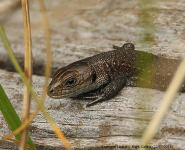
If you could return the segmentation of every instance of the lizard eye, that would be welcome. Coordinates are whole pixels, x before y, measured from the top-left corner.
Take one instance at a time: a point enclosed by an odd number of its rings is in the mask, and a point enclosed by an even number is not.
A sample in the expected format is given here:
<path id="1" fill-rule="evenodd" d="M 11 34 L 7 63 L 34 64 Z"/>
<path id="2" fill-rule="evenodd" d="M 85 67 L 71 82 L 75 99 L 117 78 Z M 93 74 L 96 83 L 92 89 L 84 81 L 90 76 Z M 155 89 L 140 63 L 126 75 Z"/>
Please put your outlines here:
<path id="1" fill-rule="evenodd" d="M 65 86 L 68 87 L 74 87 L 76 83 L 76 78 L 70 78 L 66 81 Z"/>

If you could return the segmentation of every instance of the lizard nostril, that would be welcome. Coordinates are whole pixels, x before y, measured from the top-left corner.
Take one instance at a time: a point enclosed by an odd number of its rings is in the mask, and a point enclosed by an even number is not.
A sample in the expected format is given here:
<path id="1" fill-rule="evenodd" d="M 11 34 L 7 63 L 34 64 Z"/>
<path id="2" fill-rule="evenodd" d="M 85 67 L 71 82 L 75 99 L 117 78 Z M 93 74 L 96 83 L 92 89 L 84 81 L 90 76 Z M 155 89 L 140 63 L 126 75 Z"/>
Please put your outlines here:
<path id="1" fill-rule="evenodd" d="M 53 90 L 50 90 L 50 93 L 53 93 Z"/>

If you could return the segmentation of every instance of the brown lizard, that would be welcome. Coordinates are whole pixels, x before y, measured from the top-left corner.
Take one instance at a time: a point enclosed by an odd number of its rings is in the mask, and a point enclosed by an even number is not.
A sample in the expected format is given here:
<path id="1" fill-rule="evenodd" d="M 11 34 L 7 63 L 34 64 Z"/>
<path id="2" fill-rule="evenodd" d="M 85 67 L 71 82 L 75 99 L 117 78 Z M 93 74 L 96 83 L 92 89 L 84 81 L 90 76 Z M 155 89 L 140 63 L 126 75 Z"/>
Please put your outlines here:
<path id="1" fill-rule="evenodd" d="M 170 59 L 153 55 L 153 54 L 141 51 L 137 51 L 132 43 L 126 43 L 121 47 L 113 46 L 114 50 L 98 54 L 75 62 L 69 65 L 58 70 L 55 74 L 48 88 L 48 94 L 51 98 L 55 98 L 74 97 L 81 99 L 93 99 L 95 100 L 87 104 L 87 106 L 93 105 L 99 102 L 107 100 L 113 97 L 125 86 L 139 86 L 148 88 L 152 88 L 160 90 L 165 90 L 172 78 L 181 60 L 175 59 Z M 144 79 L 139 75 L 147 72 L 149 76 L 148 81 L 142 82 Z M 181 92 L 185 92 L 185 87 L 183 83 L 181 90 Z M 148 61 L 150 57 L 150 61 Z"/>

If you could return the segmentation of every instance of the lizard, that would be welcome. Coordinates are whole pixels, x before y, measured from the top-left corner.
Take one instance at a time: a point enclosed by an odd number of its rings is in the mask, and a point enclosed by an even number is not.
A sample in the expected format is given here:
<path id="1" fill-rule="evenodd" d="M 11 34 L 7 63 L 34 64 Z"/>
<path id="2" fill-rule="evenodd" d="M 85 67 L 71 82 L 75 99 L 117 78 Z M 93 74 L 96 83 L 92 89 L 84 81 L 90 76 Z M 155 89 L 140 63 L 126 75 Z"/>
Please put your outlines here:
<path id="1" fill-rule="evenodd" d="M 82 99 L 90 99 L 94 100 L 86 105 L 88 107 L 100 102 L 113 98 L 123 87 L 128 86 L 140 86 L 140 87 L 156 89 L 163 91 L 166 89 L 172 78 L 178 66 L 181 61 L 180 59 L 171 59 L 155 55 L 147 52 L 135 50 L 134 44 L 130 43 L 126 43 L 121 47 L 117 46 L 113 46 L 114 50 L 98 54 L 72 63 L 65 67 L 61 68 L 55 73 L 53 78 L 49 84 L 47 94 L 52 98 L 58 99 L 68 97 Z M 143 85 L 141 83 L 144 79 L 139 75 L 143 73 L 148 73 L 149 77 L 147 82 L 146 80 Z M 185 84 L 183 84 L 180 90 L 181 92 L 185 92 Z"/>

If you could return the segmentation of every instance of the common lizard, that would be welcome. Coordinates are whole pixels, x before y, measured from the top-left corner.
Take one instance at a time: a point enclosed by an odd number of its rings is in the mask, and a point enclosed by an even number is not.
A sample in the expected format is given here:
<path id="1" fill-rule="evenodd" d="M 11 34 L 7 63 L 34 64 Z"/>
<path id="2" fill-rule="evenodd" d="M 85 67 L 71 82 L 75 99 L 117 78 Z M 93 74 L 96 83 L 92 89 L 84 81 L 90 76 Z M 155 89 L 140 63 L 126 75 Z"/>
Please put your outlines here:
<path id="1" fill-rule="evenodd" d="M 101 53 L 78 61 L 74 62 L 67 66 L 60 69 L 55 73 L 53 78 L 48 88 L 48 95 L 52 98 L 56 98 L 73 97 L 81 99 L 91 99 L 95 100 L 87 104 L 87 106 L 93 105 L 99 102 L 107 100 L 113 97 L 125 86 L 139 86 L 143 87 L 156 89 L 161 90 L 165 90 L 172 78 L 181 60 L 177 59 L 170 59 L 151 54 L 146 52 L 135 50 L 134 44 L 130 43 L 127 43 L 122 46 L 123 47 L 113 46 L 114 50 L 110 51 Z M 148 73 L 149 77 L 147 77 L 148 81 L 142 82 L 145 84 L 140 84 L 142 80 L 146 80 L 138 75 L 143 73 Z M 180 91 L 185 93 L 185 87 L 183 83 Z M 150 62 L 148 63 L 148 58 L 150 58 Z"/>

